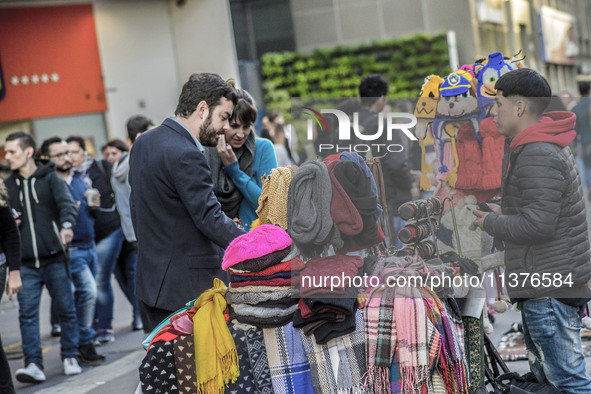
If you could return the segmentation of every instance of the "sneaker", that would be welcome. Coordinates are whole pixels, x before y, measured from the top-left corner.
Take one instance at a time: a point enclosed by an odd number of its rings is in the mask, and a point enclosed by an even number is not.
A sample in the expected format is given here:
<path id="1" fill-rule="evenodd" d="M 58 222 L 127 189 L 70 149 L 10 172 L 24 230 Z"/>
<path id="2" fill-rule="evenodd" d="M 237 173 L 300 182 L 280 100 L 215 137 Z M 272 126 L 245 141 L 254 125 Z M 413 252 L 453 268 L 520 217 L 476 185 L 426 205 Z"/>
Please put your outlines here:
<path id="1" fill-rule="evenodd" d="M 52 324 L 51 336 L 54 337 L 59 337 L 61 334 L 61 326 L 58 324 L 54 324 L 53 326 Z"/>
<path id="2" fill-rule="evenodd" d="M 143 329 L 143 324 L 141 318 L 137 317 L 134 317 L 132 324 L 132 331 L 139 331 Z"/>
<path id="3" fill-rule="evenodd" d="M 33 363 L 29 363 L 25 368 L 18 369 L 16 372 L 16 378 L 19 382 L 24 383 L 38 383 L 43 382 L 47 379 L 43 371 L 37 364 Z"/>
<path id="4" fill-rule="evenodd" d="M 98 331 L 98 332 L 93 345 L 98 346 L 105 345 L 111 343 L 115 341 L 113 330 L 106 329 L 102 329 Z"/>
<path id="5" fill-rule="evenodd" d="M 105 361 L 105 356 L 97 353 L 94 345 L 91 342 L 90 344 L 80 345 L 78 350 L 78 354 L 77 358 L 79 362 L 84 363 L 90 363 L 101 362 Z"/>
<path id="6" fill-rule="evenodd" d="M 76 359 L 76 358 L 71 357 L 73 358 L 67 358 L 63 360 L 64 374 L 67 375 L 75 375 L 79 374 L 83 371 L 82 370 Z"/>

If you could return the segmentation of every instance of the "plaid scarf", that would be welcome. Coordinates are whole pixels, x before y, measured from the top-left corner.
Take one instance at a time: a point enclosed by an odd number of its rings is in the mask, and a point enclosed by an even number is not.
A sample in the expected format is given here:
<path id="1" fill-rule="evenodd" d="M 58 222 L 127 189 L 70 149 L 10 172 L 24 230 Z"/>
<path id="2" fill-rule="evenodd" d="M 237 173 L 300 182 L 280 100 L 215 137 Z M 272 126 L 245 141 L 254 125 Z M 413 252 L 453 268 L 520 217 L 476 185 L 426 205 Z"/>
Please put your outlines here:
<path id="1" fill-rule="evenodd" d="M 468 393 L 467 369 L 464 360 L 463 352 L 460 345 L 454 328 L 449 318 L 445 307 L 439 298 L 428 288 L 420 288 L 429 318 L 441 336 L 442 340 L 442 345 L 440 351 L 440 357 L 437 363 L 437 368 L 443 378 L 447 391 L 451 393 Z"/>
<path id="2" fill-rule="evenodd" d="M 301 394 L 314 393 L 309 364 L 300 335 L 293 327 L 291 323 L 285 326 L 272 329 L 265 328 L 263 331 L 264 339 L 274 392 L 277 394 Z"/>
<path id="3" fill-rule="evenodd" d="M 338 338 L 329 344 L 318 345 L 314 339 L 300 332 L 306 354 L 309 361 L 313 385 L 317 393 L 361 393 L 365 391 L 361 381 L 366 369 L 364 344 L 363 314 L 359 311 L 356 315 L 356 321 L 357 327 L 355 332 Z M 338 353 L 338 368 L 333 369 L 333 359 Z"/>

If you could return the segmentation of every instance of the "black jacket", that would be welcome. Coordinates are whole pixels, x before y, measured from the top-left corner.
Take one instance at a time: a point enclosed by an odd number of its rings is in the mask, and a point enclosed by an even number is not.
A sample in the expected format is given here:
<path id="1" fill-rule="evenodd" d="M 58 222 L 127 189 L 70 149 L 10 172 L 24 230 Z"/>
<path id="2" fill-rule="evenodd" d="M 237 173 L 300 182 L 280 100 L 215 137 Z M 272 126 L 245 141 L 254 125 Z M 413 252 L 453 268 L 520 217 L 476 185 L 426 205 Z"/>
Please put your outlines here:
<path id="1" fill-rule="evenodd" d="M 515 146 L 509 156 L 508 169 L 502 183 L 502 215 L 489 214 L 484 221 L 484 231 L 505 242 L 505 283 L 510 297 L 514 300 L 544 297 L 552 297 L 572 305 L 581 304 L 581 299 L 588 298 L 589 290 L 586 285 L 591 277 L 591 267 L 585 205 L 579 174 L 567 141 L 562 140 L 560 144 L 549 142 L 529 142 Z M 543 280 L 544 272 L 553 279 L 560 278 L 558 282 L 539 282 L 530 275 L 537 274 L 538 279 Z M 573 284 L 559 289 L 554 285 L 567 279 L 570 274 Z M 544 133 L 545 129 L 538 124 L 538 132 Z"/>
<path id="2" fill-rule="evenodd" d="M 6 258 L 6 262 L 10 271 L 19 270 L 21 265 L 20 235 L 9 204 L 4 195 L 0 195 L 0 253 L 4 253 Z M 0 289 L 1 292 L 5 289 Z"/>
<path id="3" fill-rule="evenodd" d="M 131 214 L 138 245 L 138 259 L 136 273 L 136 296 L 148 305 L 171 311 L 181 308 L 186 302 L 198 297 L 203 291 L 212 287 L 214 277 L 227 279 L 226 272 L 221 269 L 223 251 L 233 239 L 244 233 L 221 211 L 221 206 L 215 196 L 209 167 L 204 155 L 198 148 L 186 129 L 171 119 L 166 119 L 163 124 L 142 134 L 131 148 L 129 179 L 132 191 L 130 196 Z"/>
<path id="4" fill-rule="evenodd" d="M 354 139 L 354 144 L 361 144 L 370 145 L 373 157 L 380 157 L 382 169 L 389 217 L 398 216 L 398 209 L 400 205 L 412 199 L 411 190 L 414 179 L 410 172 L 412 168 L 409 155 L 409 147 L 412 145 L 402 139 L 406 138 L 400 131 L 396 130 L 392 133 L 392 139 L 387 141 L 387 125 L 386 118 L 384 115 L 382 134 L 381 139 L 374 141 L 365 141 L 358 139 Z M 378 114 L 369 111 L 365 109 L 359 109 L 359 128 L 361 133 L 369 135 L 375 134 L 379 127 L 379 119 Z M 388 152 L 386 147 L 395 144 L 401 145 L 406 148 L 399 152 Z M 376 144 L 382 144 L 379 148 Z M 355 134 L 352 132 L 352 139 Z M 396 150 L 393 146 L 391 150 Z"/>
<path id="5" fill-rule="evenodd" d="M 55 164 L 44 161 L 36 161 L 38 168 L 29 178 L 23 178 L 16 170 L 4 181 L 8 191 L 10 205 L 21 213 L 20 223 L 22 265 L 31 268 L 35 268 L 55 262 L 66 262 L 67 258 L 59 236 L 59 230 L 65 222 L 76 224 L 77 213 L 76 206 L 67 187 L 66 182 L 55 172 Z"/>

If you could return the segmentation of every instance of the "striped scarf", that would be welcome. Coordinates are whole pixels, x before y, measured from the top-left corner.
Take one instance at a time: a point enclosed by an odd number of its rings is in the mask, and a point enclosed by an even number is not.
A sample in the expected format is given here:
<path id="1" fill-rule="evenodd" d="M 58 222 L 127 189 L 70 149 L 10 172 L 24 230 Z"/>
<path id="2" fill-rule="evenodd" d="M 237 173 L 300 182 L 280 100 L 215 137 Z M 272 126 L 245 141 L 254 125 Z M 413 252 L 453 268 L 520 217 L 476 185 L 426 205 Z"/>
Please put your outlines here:
<path id="1" fill-rule="evenodd" d="M 302 342 L 300 335 L 293 327 L 291 323 L 281 327 L 271 329 L 265 328 L 263 331 L 264 339 L 274 392 L 277 394 L 300 394 L 314 393 L 309 364 Z"/>
<path id="2" fill-rule="evenodd" d="M 467 369 L 464 360 L 463 351 L 454 326 L 448 316 L 447 310 L 439 298 L 428 288 L 421 288 L 420 291 L 430 320 L 441 335 L 442 343 L 439 360 L 437 364 L 437 368 L 443 378 L 447 391 L 451 393 L 468 393 Z"/>
<path id="3" fill-rule="evenodd" d="M 327 344 L 318 345 L 313 338 L 306 336 L 304 332 L 300 331 L 301 336 L 310 365 L 312 380 L 316 393 L 364 393 L 364 388 L 361 381 L 366 369 L 364 344 L 363 313 L 359 310 L 356 314 L 356 329 L 353 333 L 339 337 Z M 334 368 L 335 363 L 339 366 Z M 333 362 L 338 357 L 337 362 Z"/>
<path id="4" fill-rule="evenodd" d="M 365 307 L 366 356 L 368 367 L 364 382 L 365 387 L 377 392 L 390 392 L 390 368 L 396 351 L 400 373 L 402 392 L 413 392 L 417 389 L 428 390 L 430 379 L 429 356 L 433 342 L 437 340 L 434 330 L 429 330 L 427 314 L 419 289 L 411 286 L 396 287 L 380 286 L 371 291 Z M 421 259 L 411 258 L 389 260 L 389 265 L 383 270 L 382 277 L 385 282 L 389 277 L 406 276 L 417 276 L 429 270 Z"/>

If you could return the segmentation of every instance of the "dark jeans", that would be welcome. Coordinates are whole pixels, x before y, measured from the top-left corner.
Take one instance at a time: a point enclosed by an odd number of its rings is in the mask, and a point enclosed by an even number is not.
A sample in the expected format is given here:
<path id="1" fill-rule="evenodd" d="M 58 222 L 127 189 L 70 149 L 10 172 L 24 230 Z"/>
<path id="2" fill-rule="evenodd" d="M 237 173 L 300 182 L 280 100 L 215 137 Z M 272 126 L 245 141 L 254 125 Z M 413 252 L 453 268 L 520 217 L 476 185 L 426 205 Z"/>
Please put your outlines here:
<path id="1" fill-rule="evenodd" d="M 25 267 L 21 267 L 22 290 L 18 293 L 19 309 L 19 319 L 23 350 L 25 357 L 25 364 L 34 363 L 43 368 L 43 362 L 39 328 L 39 309 L 43 285 L 46 286 L 52 299 L 55 303 L 57 315 L 62 329 L 60 340 L 61 344 L 61 358 L 75 358 L 78 352 L 79 334 L 78 325 L 72 288 L 72 281 L 67 271 L 65 262 L 57 262 L 37 269 Z"/>
<path id="2" fill-rule="evenodd" d="M 0 394 L 14 394 L 15 392 L 12 381 L 11 377 L 11 373 L 7 358 L 3 349 L 3 345 L 0 336 Z M 4 292 L 6 283 L 7 271 L 7 265 L 0 265 L 0 301 Z"/>
<path id="3" fill-rule="evenodd" d="M 129 242 L 124 239 L 114 272 L 115 277 L 129 302 L 132 306 L 133 317 L 133 321 L 141 319 L 141 314 L 139 308 L 137 297 L 135 295 L 135 274 L 137 262 L 137 242 Z"/>
<path id="4" fill-rule="evenodd" d="M 142 301 L 138 299 L 140 311 L 144 327 L 144 332 L 148 333 L 152 331 L 161 321 L 165 319 L 169 316 L 176 311 L 170 311 L 154 307 L 149 306 Z"/>

